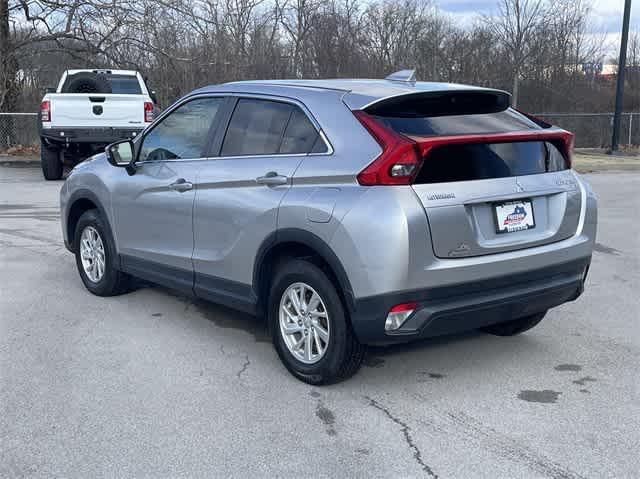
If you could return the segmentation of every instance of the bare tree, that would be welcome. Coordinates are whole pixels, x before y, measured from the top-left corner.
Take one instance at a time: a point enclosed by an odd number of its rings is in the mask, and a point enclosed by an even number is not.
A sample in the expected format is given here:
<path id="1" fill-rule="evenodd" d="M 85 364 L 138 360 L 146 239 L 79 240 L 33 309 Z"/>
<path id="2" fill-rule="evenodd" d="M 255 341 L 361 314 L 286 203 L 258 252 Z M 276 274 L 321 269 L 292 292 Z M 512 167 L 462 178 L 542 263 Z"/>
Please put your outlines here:
<path id="1" fill-rule="evenodd" d="M 497 39 L 502 45 L 510 60 L 513 79 L 512 84 L 513 105 L 517 107 L 518 101 L 520 76 L 527 61 L 536 51 L 534 47 L 538 30 L 543 23 L 546 13 L 545 5 L 543 0 L 501 0 L 499 6 L 499 14 L 494 17 L 488 17 L 486 21 Z"/>
<path id="2" fill-rule="evenodd" d="M 149 78 L 163 106 L 196 87 L 213 83 L 254 78 L 383 77 L 396 69 L 416 67 L 421 79 L 479 84 L 513 91 L 515 104 L 534 111 L 608 111 L 613 95 L 613 87 L 591 67 L 601 62 L 605 44 L 594 34 L 589 14 L 590 0 L 498 0 L 500 9 L 495 17 L 479 17 L 469 25 L 461 25 L 438 9 L 433 0 L 0 0 L 0 110 L 36 110 L 43 89 L 66 68 L 106 67 L 135 68 Z M 636 108 L 640 93 L 637 74 L 630 73 L 626 100 L 627 108 Z M 639 39 L 630 41 L 629 63 L 633 65 Z"/>

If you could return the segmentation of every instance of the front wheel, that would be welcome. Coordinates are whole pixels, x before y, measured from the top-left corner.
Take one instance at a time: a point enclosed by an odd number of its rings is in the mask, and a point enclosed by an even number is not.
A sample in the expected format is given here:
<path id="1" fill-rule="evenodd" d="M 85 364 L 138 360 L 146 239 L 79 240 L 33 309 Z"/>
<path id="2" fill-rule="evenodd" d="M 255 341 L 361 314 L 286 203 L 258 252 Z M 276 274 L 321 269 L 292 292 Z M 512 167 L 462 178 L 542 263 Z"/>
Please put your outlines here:
<path id="1" fill-rule="evenodd" d="M 307 261 L 292 259 L 283 264 L 276 272 L 269 297 L 269 324 L 274 345 L 280 358 L 289 371 L 297 378 L 307 383 L 316 385 L 335 383 L 350 377 L 358 370 L 364 357 L 365 347 L 359 343 L 352 330 L 335 287 L 321 268 Z"/>
<path id="2" fill-rule="evenodd" d="M 97 210 L 88 210 L 79 218 L 74 237 L 74 244 L 77 268 L 85 287 L 92 293 L 99 296 L 111 296 L 120 294 L 129 291 L 130 277 L 114 267 L 114 260 L 116 253 L 115 247 L 108 227 L 99 214 Z"/>
<path id="3" fill-rule="evenodd" d="M 499 336 L 513 336 L 524 332 L 532 328 L 542 321 L 546 314 L 546 311 L 521 318 L 484 327 L 480 329 L 487 333 Z"/>

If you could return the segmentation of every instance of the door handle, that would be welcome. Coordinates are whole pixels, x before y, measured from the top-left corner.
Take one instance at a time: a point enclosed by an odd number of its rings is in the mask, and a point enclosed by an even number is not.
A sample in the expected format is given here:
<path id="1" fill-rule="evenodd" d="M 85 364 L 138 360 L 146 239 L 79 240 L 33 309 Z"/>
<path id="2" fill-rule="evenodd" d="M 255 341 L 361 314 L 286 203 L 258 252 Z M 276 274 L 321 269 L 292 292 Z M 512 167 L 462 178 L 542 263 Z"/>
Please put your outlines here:
<path id="1" fill-rule="evenodd" d="M 274 186 L 283 185 L 287 183 L 288 179 L 286 176 L 278 175 L 278 173 L 274 171 L 271 171 L 262 176 L 255 179 L 258 184 L 262 184 L 270 186 Z"/>
<path id="2" fill-rule="evenodd" d="M 173 183 L 169 185 L 169 188 L 175 191 L 181 192 L 185 192 L 190 190 L 193 189 L 193 185 L 191 182 L 187 182 L 184 178 L 179 178 Z"/>

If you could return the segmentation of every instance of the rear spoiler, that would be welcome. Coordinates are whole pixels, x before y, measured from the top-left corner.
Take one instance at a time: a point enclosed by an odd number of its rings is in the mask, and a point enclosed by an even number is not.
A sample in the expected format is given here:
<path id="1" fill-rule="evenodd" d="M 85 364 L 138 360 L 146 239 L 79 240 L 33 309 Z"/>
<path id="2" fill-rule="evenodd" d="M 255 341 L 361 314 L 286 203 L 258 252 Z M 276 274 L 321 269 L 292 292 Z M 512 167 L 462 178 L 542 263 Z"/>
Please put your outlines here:
<path id="1" fill-rule="evenodd" d="M 510 94 L 500 90 L 466 88 L 429 91 L 420 91 L 401 94 L 379 99 L 365 106 L 361 109 L 372 115 L 406 118 L 417 117 L 425 117 L 497 113 L 510 107 Z"/>

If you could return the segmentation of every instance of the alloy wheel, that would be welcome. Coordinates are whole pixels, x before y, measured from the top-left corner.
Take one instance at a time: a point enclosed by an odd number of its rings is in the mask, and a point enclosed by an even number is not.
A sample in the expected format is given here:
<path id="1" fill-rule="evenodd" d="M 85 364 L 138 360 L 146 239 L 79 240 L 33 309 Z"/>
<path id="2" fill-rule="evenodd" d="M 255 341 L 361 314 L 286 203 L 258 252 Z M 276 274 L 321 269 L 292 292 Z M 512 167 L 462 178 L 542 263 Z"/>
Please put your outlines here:
<path id="1" fill-rule="evenodd" d="M 328 313 L 322 298 L 312 287 L 305 283 L 298 282 L 290 285 L 284 292 L 281 298 L 279 310 L 279 324 L 282 337 L 289 352 L 298 360 L 306 364 L 316 364 L 325 354 L 330 342 L 330 326 Z"/>
<path id="2" fill-rule="evenodd" d="M 105 251 L 102 239 L 98 231 L 92 226 L 86 226 L 82 232 L 80 242 L 80 258 L 84 272 L 91 282 L 97 283 L 101 280 L 105 272 Z"/>

